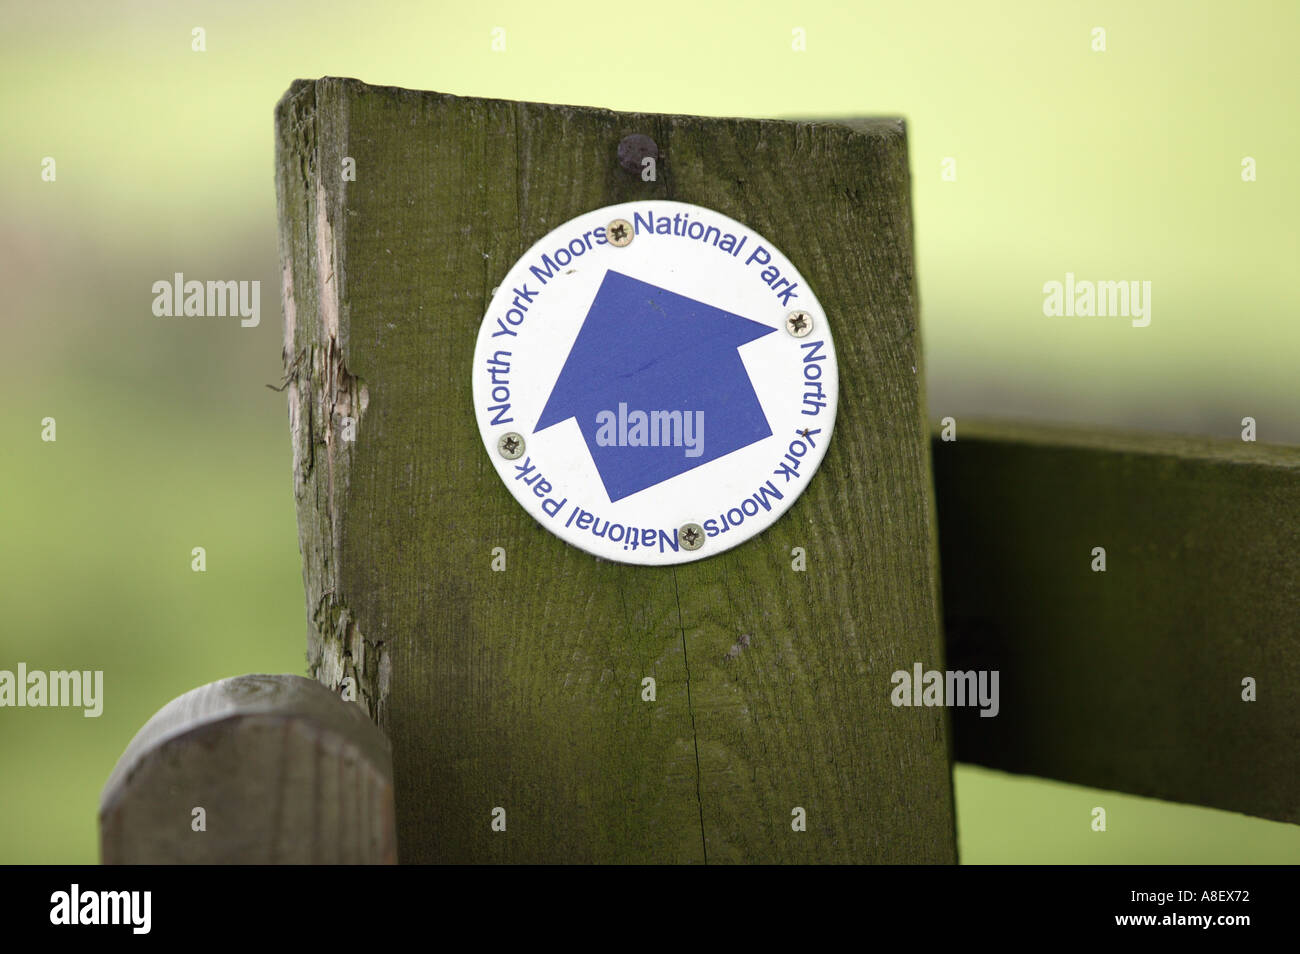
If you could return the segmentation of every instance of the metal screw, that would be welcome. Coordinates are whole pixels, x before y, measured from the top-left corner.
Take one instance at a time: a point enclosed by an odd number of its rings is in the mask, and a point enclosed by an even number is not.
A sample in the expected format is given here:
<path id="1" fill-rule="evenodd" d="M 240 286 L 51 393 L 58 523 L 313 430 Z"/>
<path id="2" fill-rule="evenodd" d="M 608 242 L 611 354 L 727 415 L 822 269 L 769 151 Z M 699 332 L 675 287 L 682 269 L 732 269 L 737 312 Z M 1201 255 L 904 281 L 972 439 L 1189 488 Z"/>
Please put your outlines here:
<path id="1" fill-rule="evenodd" d="M 679 537 L 682 547 L 690 552 L 700 549 L 703 545 L 705 540 L 705 533 L 703 527 L 697 523 L 687 523 L 680 528 Z"/>
<path id="2" fill-rule="evenodd" d="M 524 440 L 520 434 L 513 432 L 508 432 L 500 437 L 498 441 L 498 449 L 501 456 L 508 460 L 516 460 L 524 454 L 525 446 Z"/>
<path id="3" fill-rule="evenodd" d="M 624 247 L 632 243 L 634 231 L 632 224 L 624 219 L 614 219 L 606 227 L 606 233 L 609 243 L 616 247 Z"/>
<path id="4" fill-rule="evenodd" d="M 626 136 L 619 143 L 617 153 L 620 166 L 626 171 L 632 174 L 640 175 L 643 168 L 643 160 L 648 157 L 658 159 L 658 149 L 656 144 L 649 136 L 637 133 Z"/>
<path id="5" fill-rule="evenodd" d="M 797 338 L 805 337 L 811 332 L 813 323 L 812 315 L 808 311 L 797 310 L 788 314 L 786 320 L 786 327 L 790 334 Z"/>

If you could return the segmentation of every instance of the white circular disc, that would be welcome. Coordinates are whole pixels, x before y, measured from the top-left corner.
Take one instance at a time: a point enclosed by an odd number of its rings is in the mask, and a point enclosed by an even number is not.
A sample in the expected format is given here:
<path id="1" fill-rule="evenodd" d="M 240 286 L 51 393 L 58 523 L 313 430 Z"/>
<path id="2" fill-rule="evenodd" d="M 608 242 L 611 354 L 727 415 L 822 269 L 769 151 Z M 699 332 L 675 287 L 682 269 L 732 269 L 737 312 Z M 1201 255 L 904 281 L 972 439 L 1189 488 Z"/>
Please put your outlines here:
<path id="1" fill-rule="evenodd" d="M 474 355 L 473 398 L 480 432 L 492 463 L 514 497 L 541 525 L 568 542 L 603 559 L 636 564 L 674 564 L 705 558 L 744 542 L 775 522 L 803 491 L 822 459 L 832 432 L 839 390 L 836 357 L 828 321 L 809 285 L 784 255 L 762 236 L 720 213 L 692 204 L 655 200 L 626 203 L 593 210 L 558 227 L 528 250 L 500 282 L 484 318 Z"/>

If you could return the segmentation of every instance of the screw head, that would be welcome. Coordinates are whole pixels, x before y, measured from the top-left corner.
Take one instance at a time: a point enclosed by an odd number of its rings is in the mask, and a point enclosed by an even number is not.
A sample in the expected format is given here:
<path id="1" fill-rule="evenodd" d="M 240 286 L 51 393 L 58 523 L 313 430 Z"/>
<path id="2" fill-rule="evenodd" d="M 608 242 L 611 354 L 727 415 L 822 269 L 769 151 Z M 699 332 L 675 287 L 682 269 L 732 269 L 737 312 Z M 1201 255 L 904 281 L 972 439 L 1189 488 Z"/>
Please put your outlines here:
<path id="1" fill-rule="evenodd" d="M 631 174 L 640 175 L 643 167 L 643 160 L 648 157 L 658 158 L 658 151 L 657 144 L 647 135 L 636 133 L 624 137 L 620 142 L 617 150 L 618 162 L 623 169 Z"/>
<path id="2" fill-rule="evenodd" d="M 690 551 L 699 550 L 704 544 L 705 538 L 705 531 L 699 523 L 686 523 L 678 531 L 679 540 L 683 549 Z"/>
<path id="3" fill-rule="evenodd" d="M 634 232 L 632 224 L 625 219 L 613 219 L 606 227 L 606 234 L 608 243 L 616 247 L 625 247 L 632 242 Z"/>
<path id="4" fill-rule="evenodd" d="M 808 311 L 797 310 L 789 313 L 786 318 L 786 326 L 789 333 L 796 338 L 802 338 L 811 333 L 813 325 L 813 317 Z"/>
<path id="5" fill-rule="evenodd" d="M 508 432 L 500 437 L 498 441 L 498 450 L 502 457 L 508 460 L 516 460 L 524 454 L 525 444 L 523 437 L 515 432 Z"/>

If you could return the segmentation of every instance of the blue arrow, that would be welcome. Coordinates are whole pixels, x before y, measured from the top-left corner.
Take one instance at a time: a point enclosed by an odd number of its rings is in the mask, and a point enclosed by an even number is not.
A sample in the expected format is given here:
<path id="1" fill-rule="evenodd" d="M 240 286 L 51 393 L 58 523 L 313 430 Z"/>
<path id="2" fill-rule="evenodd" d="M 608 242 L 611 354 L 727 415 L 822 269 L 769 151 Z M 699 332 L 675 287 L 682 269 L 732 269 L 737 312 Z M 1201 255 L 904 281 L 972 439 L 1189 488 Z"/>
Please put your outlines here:
<path id="1" fill-rule="evenodd" d="M 770 436 L 771 429 L 737 349 L 777 329 L 611 270 L 606 273 L 534 430 L 538 431 L 575 417 L 611 503 Z M 680 411 L 683 427 L 701 423 L 699 448 L 683 446 L 633 446 L 610 442 L 610 415 Z M 672 429 L 663 424 L 659 433 L 666 441 Z M 623 437 L 621 425 L 614 432 Z"/>

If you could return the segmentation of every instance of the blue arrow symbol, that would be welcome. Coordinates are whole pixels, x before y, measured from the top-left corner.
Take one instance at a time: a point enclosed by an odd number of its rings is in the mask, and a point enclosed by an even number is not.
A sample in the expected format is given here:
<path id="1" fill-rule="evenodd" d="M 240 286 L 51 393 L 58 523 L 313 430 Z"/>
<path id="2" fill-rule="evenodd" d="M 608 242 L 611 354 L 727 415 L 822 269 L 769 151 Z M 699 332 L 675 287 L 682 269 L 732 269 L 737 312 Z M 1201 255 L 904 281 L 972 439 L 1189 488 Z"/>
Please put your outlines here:
<path id="1" fill-rule="evenodd" d="M 777 329 L 611 270 L 606 273 L 534 430 L 538 431 L 575 417 L 611 503 L 771 436 L 772 432 L 737 349 Z M 648 437 L 660 446 L 636 443 L 636 412 L 659 415 Z M 696 448 L 671 436 L 701 438 Z"/>

